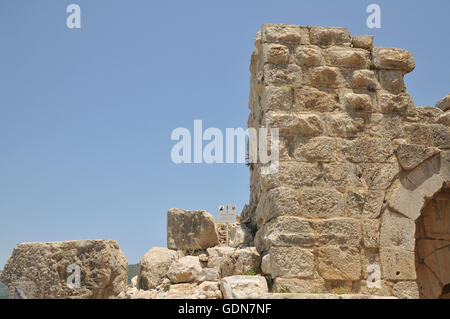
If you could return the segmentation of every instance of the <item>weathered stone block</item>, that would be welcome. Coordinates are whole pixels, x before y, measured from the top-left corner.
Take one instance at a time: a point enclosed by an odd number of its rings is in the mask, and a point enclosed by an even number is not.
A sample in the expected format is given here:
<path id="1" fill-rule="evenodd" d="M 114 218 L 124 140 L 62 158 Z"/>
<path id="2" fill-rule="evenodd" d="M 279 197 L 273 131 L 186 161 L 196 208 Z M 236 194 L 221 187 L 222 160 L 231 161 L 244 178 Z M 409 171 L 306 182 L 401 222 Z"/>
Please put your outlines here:
<path id="1" fill-rule="evenodd" d="M 378 69 L 391 70 L 398 70 L 404 73 L 409 73 L 415 68 L 415 64 L 414 59 L 412 55 L 409 51 L 403 49 L 380 47 L 374 47 L 372 51 L 374 67 Z"/>
<path id="2" fill-rule="evenodd" d="M 401 113 L 412 112 L 414 109 L 414 102 L 411 96 L 407 93 L 392 94 L 387 91 L 381 90 L 378 93 L 378 101 L 379 107 L 381 112 L 386 113 Z"/>
<path id="3" fill-rule="evenodd" d="M 439 124 L 435 124 L 430 126 L 430 132 L 432 145 L 441 149 L 449 149 L 450 147 L 450 132 L 449 128 L 443 125 Z"/>
<path id="4" fill-rule="evenodd" d="M 264 227 L 258 231 L 262 234 L 257 237 L 262 239 L 256 243 L 259 251 L 266 251 L 272 247 L 278 247 L 301 246 L 306 247 L 313 246 L 316 240 L 316 236 L 310 224 L 309 220 L 303 218 L 288 216 L 284 216 L 273 219 L 263 226 Z"/>
<path id="5" fill-rule="evenodd" d="M 278 128 L 281 135 L 286 134 L 316 135 L 321 133 L 324 129 L 324 125 L 322 121 L 318 115 L 314 114 L 297 114 L 277 112 L 270 112 L 266 115 L 265 120 L 268 127 L 274 128 Z"/>
<path id="6" fill-rule="evenodd" d="M 219 243 L 217 233 L 213 216 L 204 210 L 184 210 L 176 208 L 173 208 L 168 211 L 167 218 L 167 245 L 169 249 L 182 250 L 197 250 L 215 246 Z"/>
<path id="7" fill-rule="evenodd" d="M 339 108 L 338 95 L 334 91 L 330 90 L 320 89 L 309 87 L 300 87 L 295 89 L 294 94 L 294 98 L 293 109 L 298 112 L 311 111 L 327 112 L 331 112 Z"/>
<path id="8" fill-rule="evenodd" d="M 327 245 L 334 245 L 344 247 L 357 247 L 360 245 L 362 237 L 361 230 L 361 224 L 359 220 L 348 218 L 332 218 L 334 219 L 319 220 L 315 220 L 310 223 L 317 234 L 318 238 L 318 242 L 320 246 Z"/>
<path id="9" fill-rule="evenodd" d="M 314 266 L 314 257 L 313 253 L 306 249 L 298 247 L 272 247 L 270 251 L 270 260 L 271 274 L 273 278 L 281 276 L 300 277 L 308 277 L 313 274 Z"/>
<path id="10" fill-rule="evenodd" d="M 413 251 L 415 246 L 414 234 L 415 232 L 415 222 L 408 218 L 387 209 L 382 215 L 381 224 L 381 234 L 380 239 L 381 247 L 398 247 L 402 248 L 406 250 Z"/>
<path id="11" fill-rule="evenodd" d="M 416 167 L 423 162 L 429 158 L 439 153 L 439 149 L 432 147 L 426 147 L 422 145 L 410 144 L 402 144 L 397 147 L 396 152 L 398 160 L 400 164 L 404 170 L 410 170 Z"/>
<path id="12" fill-rule="evenodd" d="M 317 137 L 309 138 L 298 138 L 294 141 L 296 146 L 293 153 L 293 157 L 297 160 L 302 161 L 313 161 L 328 162 L 332 162 L 337 160 L 337 142 L 335 138 L 333 138 L 322 136 Z"/>
<path id="13" fill-rule="evenodd" d="M 385 90 L 389 91 L 392 93 L 397 94 L 404 91 L 405 89 L 404 81 L 403 79 L 403 75 L 401 71 L 396 71 L 380 70 L 378 72 L 380 80 L 381 87 Z"/>
<path id="14" fill-rule="evenodd" d="M 220 289 L 222 293 L 224 299 L 245 299 L 254 298 L 268 292 L 268 288 L 267 283 L 265 278 L 261 276 L 247 276 L 238 275 L 222 278 L 220 282 Z"/>
<path id="15" fill-rule="evenodd" d="M 362 117 L 346 113 L 339 113 L 335 114 L 330 114 L 325 117 L 325 122 L 327 125 L 330 136 L 347 137 L 352 137 L 356 136 L 364 131 L 364 125 L 365 123 Z"/>
<path id="16" fill-rule="evenodd" d="M 290 87 L 286 86 L 277 87 L 275 86 L 269 86 L 264 88 L 261 98 L 261 107 L 264 112 L 273 111 L 289 111 L 291 108 L 294 100 L 293 91 Z"/>
<path id="17" fill-rule="evenodd" d="M 323 56 L 322 51 L 319 46 L 310 45 L 306 46 L 298 46 L 295 52 L 295 61 L 298 65 L 303 66 L 303 65 L 308 66 L 318 66 L 324 64 L 324 60 Z"/>
<path id="18" fill-rule="evenodd" d="M 262 84 L 267 85 L 265 86 L 272 85 L 296 85 L 301 84 L 303 80 L 303 76 L 302 71 L 300 67 L 294 64 L 282 65 L 269 64 L 265 64 L 263 68 L 263 76 L 261 75 Z"/>
<path id="19" fill-rule="evenodd" d="M 186 256 L 179 259 L 173 263 L 169 268 L 167 274 L 168 278 L 174 283 L 180 283 L 191 282 L 197 279 L 202 271 L 202 268 L 198 256 Z"/>
<path id="20" fill-rule="evenodd" d="M 362 228 L 364 247 L 369 248 L 377 248 L 379 247 L 380 231 L 380 224 L 379 220 L 373 219 L 367 219 L 362 221 Z"/>
<path id="21" fill-rule="evenodd" d="M 362 138 L 364 137 L 350 141 L 343 150 L 345 154 L 347 159 L 351 161 L 356 163 L 369 162 L 381 163 L 385 162 L 389 162 L 391 157 L 394 153 L 391 142 L 390 140 L 381 138 Z"/>
<path id="22" fill-rule="evenodd" d="M 367 68 L 369 61 L 369 52 L 366 50 L 354 48 L 338 47 L 331 47 L 326 50 L 326 52 L 329 64 L 334 66 L 350 68 Z"/>
<path id="23" fill-rule="evenodd" d="M 264 44 L 263 47 L 264 56 L 263 58 L 265 63 L 278 64 L 288 64 L 290 59 L 290 55 L 289 48 L 283 45 L 279 44 Z"/>
<path id="24" fill-rule="evenodd" d="M 331 27 L 311 27 L 310 32 L 310 37 L 311 43 L 317 45 L 325 47 L 327 46 L 338 45 L 350 47 L 351 45 L 351 38 L 349 33 L 346 28 Z"/>
<path id="25" fill-rule="evenodd" d="M 383 247 L 380 251 L 382 279 L 393 280 L 416 280 L 414 253 L 413 251 L 410 251 L 399 248 L 391 248 Z"/>
<path id="26" fill-rule="evenodd" d="M 414 281 L 401 281 L 403 282 L 398 282 L 394 285 L 393 290 L 393 292 L 394 296 L 400 299 L 419 299 L 419 290 L 416 282 Z"/>
<path id="27" fill-rule="evenodd" d="M 380 191 L 354 190 L 348 190 L 346 194 L 346 214 L 348 217 L 359 218 L 368 218 L 373 219 L 378 217 L 380 213 L 383 204 L 384 196 L 384 192 Z"/>
<path id="28" fill-rule="evenodd" d="M 372 98 L 367 94 L 359 94 L 343 91 L 340 97 L 341 104 L 342 102 L 343 107 L 350 111 L 355 112 L 370 112 L 372 109 Z"/>
<path id="29" fill-rule="evenodd" d="M 268 24 L 263 24 L 262 29 L 262 42 L 271 42 L 280 43 L 287 42 L 297 44 L 309 44 L 309 32 L 307 27 L 294 25 Z"/>
<path id="30" fill-rule="evenodd" d="M 302 215 L 309 217 L 320 218 L 326 218 L 339 216 L 343 215 L 344 202 L 344 198 L 343 194 L 339 192 L 334 189 L 305 189 L 301 192 L 300 196 Z"/>
<path id="31" fill-rule="evenodd" d="M 358 280 L 361 276 L 361 266 L 359 252 L 356 248 L 345 248 L 335 247 L 324 247 L 319 249 L 318 262 L 319 260 L 319 273 L 322 278 L 326 280 Z"/>
<path id="32" fill-rule="evenodd" d="M 77 241 L 47 242 L 34 242 L 18 244 L 14 249 L 1 274 L 0 281 L 6 285 L 10 285 L 16 282 L 34 282 L 34 298 L 39 299 L 70 298 L 93 299 L 99 299 L 115 297 L 127 287 L 127 260 L 115 240 L 79 240 Z M 69 265 L 77 265 L 80 270 L 80 288 L 72 288 L 67 284 L 70 280 L 68 269 Z"/>
<path id="33" fill-rule="evenodd" d="M 278 187 L 268 191 L 267 193 L 263 193 L 263 195 L 260 201 L 256 210 L 256 219 L 258 226 L 262 227 L 262 226 L 273 218 L 280 216 L 288 215 L 295 216 L 301 214 L 299 203 L 298 196 L 297 192 L 290 188 L 284 187 Z"/>
<path id="34" fill-rule="evenodd" d="M 373 41 L 374 37 L 370 35 L 358 35 L 352 37 L 352 43 L 354 48 L 359 48 L 367 50 L 372 50 L 373 46 Z"/>
<path id="35" fill-rule="evenodd" d="M 284 292 L 288 291 L 291 293 L 320 293 L 325 291 L 325 284 L 324 280 L 320 278 L 315 279 L 311 279 L 289 278 L 278 277 L 274 279 L 273 288 L 273 292 Z"/>
<path id="36" fill-rule="evenodd" d="M 334 87 L 345 86 L 345 80 L 341 74 L 339 68 L 326 66 L 319 66 L 317 67 L 312 67 L 308 69 L 304 79 L 305 84 L 312 86 L 319 86 L 317 87 L 323 86 Z"/>
<path id="37" fill-rule="evenodd" d="M 364 70 L 355 70 L 351 75 L 351 84 L 352 88 L 356 88 L 365 89 L 371 91 L 373 91 L 379 88 L 380 86 L 376 77 L 376 76 L 375 72 L 371 70 L 367 70 L 363 69 Z"/>
<path id="38" fill-rule="evenodd" d="M 153 289 L 160 285 L 162 281 L 166 276 L 168 270 L 172 263 L 173 263 L 178 259 L 178 255 L 176 251 L 161 247 L 153 247 L 140 259 L 137 281 L 137 288 L 145 290 Z"/>
<path id="39" fill-rule="evenodd" d="M 404 126 L 404 130 L 406 134 L 407 140 L 409 144 L 417 144 L 427 146 L 431 146 L 430 140 L 431 140 L 430 128 L 428 125 L 417 123 L 411 123 L 413 124 L 408 124 Z"/>
<path id="40" fill-rule="evenodd" d="M 439 100 L 435 106 L 435 107 L 439 108 L 443 111 L 445 112 L 449 110 L 450 110 L 450 94 L 447 95 L 447 96 Z"/>

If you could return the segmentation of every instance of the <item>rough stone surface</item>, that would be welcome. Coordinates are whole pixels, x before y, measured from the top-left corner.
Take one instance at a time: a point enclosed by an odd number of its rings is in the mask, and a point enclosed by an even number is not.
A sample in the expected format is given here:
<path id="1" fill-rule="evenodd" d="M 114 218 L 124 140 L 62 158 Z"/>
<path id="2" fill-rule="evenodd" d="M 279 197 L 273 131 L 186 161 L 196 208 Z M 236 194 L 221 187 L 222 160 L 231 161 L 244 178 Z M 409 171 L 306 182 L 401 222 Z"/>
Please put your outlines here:
<path id="1" fill-rule="evenodd" d="M 249 299 L 256 298 L 261 295 L 268 292 L 268 288 L 266 279 L 261 276 L 246 276 L 239 275 L 235 276 L 231 276 L 227 277 L 221 279 L 220 284 L 220 289 L 222 293 L 224 299 Z"/>
<path id="2" fill-rule="evenodd" d="M 172 264 L 168 270 L 167 275 L 171 282 L 176 283 L 182 283 L 191 282 L 197 279 L 202 272 L 202 268 L 199 260 L 197 256 L 186 256 L 179 259 Z"/>
<path id="3" fill-rule="evenodd" d="M 185 210 L 175 208 L 168 210 L 167 219 L 167 244 L 169 249 L 182 250 L 199 250 L 214 246 L 218 244 L 218 237 L 213 216 L 204 210 Z"/>
<path id="4" fill-rule="evenodd" d="M 1 273 L 0 281 L 7 285 L 17 282 L 34 282 L 34 298 L 40 299 L 67 298 L 109 298 L 117 296 L 120 292 L 126 288 L 128 279 L 127 274 L 127 261 L 115 240 L 79 240 L 77 241 L 49 242 L 38 242 L 22 243 L 17 245 Z M 70 275 L 67 271 L 69 265 L 78 265 L 80 269 L 80 288 L 70 288 L 67 284 Z"/>
<path id="5" fill-rule="evenodd" d="M 174 262 L 178 259 L 178 255 L 176 251 L 161 247 L 152 247 L 141 259 L 139 265 L 138 275 L 137 282 L 137 288 L 140 289 L 147 290 L 155 288 L 159 285 L 166 276 L 170 266 Z"/>

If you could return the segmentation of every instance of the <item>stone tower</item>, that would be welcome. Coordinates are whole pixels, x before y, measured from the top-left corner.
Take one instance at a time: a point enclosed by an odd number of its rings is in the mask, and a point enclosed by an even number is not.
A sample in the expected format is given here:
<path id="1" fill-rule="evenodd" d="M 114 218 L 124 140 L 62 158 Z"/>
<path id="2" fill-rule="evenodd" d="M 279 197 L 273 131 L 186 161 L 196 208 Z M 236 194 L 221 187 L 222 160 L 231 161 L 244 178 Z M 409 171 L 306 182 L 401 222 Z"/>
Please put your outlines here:
<path id="1" fill-rule="evenodd" d="M 450 96 L 440 102 L 438 107 L 416 107 L 404 84 L 403 77 L 414 69 L 415 63 L 412 54 L 406 50 L 373 46 L 373 36 L 351 36 L 346 28 L 314 27 L 266 24 L 257 35 L 251 61 L 251 82 L 249 127 L 279 128 L 279 170 L 272 174 L 262 174 L 260 164 L 251 165 L 251 189 L 250 202 L 242 218 L 258 226 L 254 244 L 263 256 L 263 269 L 273 277 L 275 291 L 306 292 L 331 292 L 339 289 L 347 292 L 390 296 L 440 298 L 450 281 L 450 132 Z"/>

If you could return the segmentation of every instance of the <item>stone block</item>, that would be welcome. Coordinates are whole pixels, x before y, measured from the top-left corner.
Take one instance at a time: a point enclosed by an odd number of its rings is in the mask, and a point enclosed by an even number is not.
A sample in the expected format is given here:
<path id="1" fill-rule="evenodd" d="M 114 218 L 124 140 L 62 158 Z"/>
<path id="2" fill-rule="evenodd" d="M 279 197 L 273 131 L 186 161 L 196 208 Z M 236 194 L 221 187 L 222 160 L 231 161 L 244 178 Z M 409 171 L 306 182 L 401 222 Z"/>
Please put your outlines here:
<path id="1" fill-rule="evenodd" d="M 350 47 L 351 45 L 351 38 L 349 33 L 346 28 L 332 27 L 323 27 L 315 26 L 310 28 L 310 40 L 312 44 L 317 45 L 324 47 L 335 45 L 345 46 Z"/>
<path id="2" fill-rule="evenodd" d="M 399 281 L 400 280 L 416 280 L 414 252 L 406 250 L 399 248 L 386 247 L 382 247 L 380 251 L 382 279 Z"/>
<path id="3" fill-rule="evenodd" d="M 343 248 L 333 246 L 329 247 L 324 247 L 319 249 L 318 257 L 319 265 L 319 273 L 322 278 L 326 280 L 352 280 L 352 281 L 360 279 L 361 275 L 361 265 L 359 251 L 355 248 Z"/>
<path id="4" fill-rule="evenodd" d="M 271 270 L 270 272 L 273 278 L 281 276 L 296 277 L 298 278 L 303 277 L 308 277 L 313 274 L 314 266 L 314 256 L 312 252 L 307 249 L 296 247 L 272 247 L 270 251 L 270 266 Z"/>
<path id="5" fill-rule="evenodd" d="M 354 48 L 359 48 L 371 51 L 373 47 L 373 41 L 374 37 L 370 35 L 357 35 L 352 37 L 352 43 Z"/>
<path id="6" fill-rule="evenodd" d="M 320 246 L 327 245 L 332 245 L 344 247 L 357 247 L 360 245 L 362 237 L 361 230 L 361 224 L 359 220 L 348 218 L 332 218 L 334 219 L 316 220 L 312 221 L 311 224 L 316 233 L 318 238 L 318 242 Z"/>
<path id="7" fill-rule="evenodd" d="M 344 198 L 343 194 L 334 189 L 305 189 L 301 191 L 300 198 L 302 213 L 303 217 L 304 216 L 315 218 L 327 218 L 339 216 L 343 215 L 344 202 Z"/>
<path id="8" fill-rule="evenodd" d="M 415 69 L 415 63 L 414 59 L 412 55 L 409 51 L 403 49 L 380 47 L 374 47 L 372 51 L 374 67 L 377 69 L 388 70 L 398 70 L 404 73 L 408 73 Z"/>

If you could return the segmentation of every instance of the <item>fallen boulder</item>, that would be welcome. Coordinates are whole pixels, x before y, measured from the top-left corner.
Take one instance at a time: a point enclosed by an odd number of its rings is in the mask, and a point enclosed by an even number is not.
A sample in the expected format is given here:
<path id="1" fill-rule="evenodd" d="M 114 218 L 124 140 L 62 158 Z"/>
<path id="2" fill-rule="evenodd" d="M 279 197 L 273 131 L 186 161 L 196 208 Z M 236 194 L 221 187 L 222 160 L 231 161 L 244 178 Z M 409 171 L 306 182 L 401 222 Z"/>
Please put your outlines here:
<path id="1" fill-rule="evenodd" d="M 192 251 L 204 249 L 215 246 L 219 243 L 218 236 L 213 216 L 204 210 L 185 210 L 174 208 L 168 211 L 167 218 L 167 245 L 169 249 L 181 250 L 185 251 L 190 250 Z"/>
<path id="2" fill-rule="evenodd" d="M 167 272 L 172 264 L 174 262 L 178 259 L 178 255 L 176 251 L 161 247 L 153 247 L 144 255 L 140 261 L 138 273 L 137 284 L 137 288 L 145 290 L 153 289 L 160 285 L 162 281 L 166 276 Z"/>
<path id="3" fill-rule="evenodd" d="M 127 287 L 127 261 L 117 242 L 112 240 L 79 240 L 75 241 L 49 242 L 32 242 L 18 244 L 13 251 L 1 274 L 0 281 L 9 286 L 14 286 L 24 282 L 33 283 L 32 297 L 38 299 L 75 298 L 91 299 L 115 297 Z"/>

